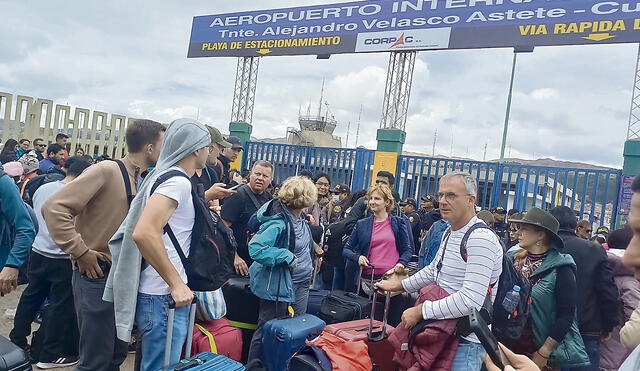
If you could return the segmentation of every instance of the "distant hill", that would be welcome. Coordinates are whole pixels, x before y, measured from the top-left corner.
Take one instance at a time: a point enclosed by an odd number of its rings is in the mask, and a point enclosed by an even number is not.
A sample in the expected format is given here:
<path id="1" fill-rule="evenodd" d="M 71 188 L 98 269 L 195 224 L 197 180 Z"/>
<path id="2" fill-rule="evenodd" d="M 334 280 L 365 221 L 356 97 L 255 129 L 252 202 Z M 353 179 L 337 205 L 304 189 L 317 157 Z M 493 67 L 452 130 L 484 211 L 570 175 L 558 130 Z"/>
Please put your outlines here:
<path id="1" fill-rule="evenodd" d="M 575 168 L 594 170 L 610 170 L 615 168 L 600 166 L 581 162 L 577 162 L 557 160 L 546 158 L 539 159 L 533 160 L 527 160 L 515 158 L 507 158 L 504 162 L 523 164 L 523 165 L 544 166 L 554 167 Z M 499 160 L 490 160 L 493 162 L 497 162 Z"/>

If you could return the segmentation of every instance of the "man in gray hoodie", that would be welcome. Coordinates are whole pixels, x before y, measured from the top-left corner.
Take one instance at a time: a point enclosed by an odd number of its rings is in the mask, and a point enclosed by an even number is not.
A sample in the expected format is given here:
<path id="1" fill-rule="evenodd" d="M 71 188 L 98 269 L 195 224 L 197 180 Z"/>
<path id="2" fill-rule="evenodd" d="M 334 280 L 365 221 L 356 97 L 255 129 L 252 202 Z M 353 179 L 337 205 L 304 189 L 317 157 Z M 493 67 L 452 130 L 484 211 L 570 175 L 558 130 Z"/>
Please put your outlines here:
<path id="1" fill-rule="evenodd" d="M 163 366 L 164 344 L 167 328 L 167 313 L 169 302 L 175 300 L 176 308 L 170 362 L 179 362 L 181 350 L 187 334 L 188 307 L 194 295 L 187 285 L 187 276 L 176 249 L 167 234 L 163 234 L 164 225 L 169 225 L 185 255 L 188 256 L 195 215 L 189 178 L 198 170 L 205 167 L 211 141 L 209 131 L 198 120 L 180 119 L 171 123 L 165 135 L 161 153 L 156 168 L 147 176 L 131 206 L 129 213 L 109 244 L 113 259 L 113 264 L 108 278 L 104 299 L 114 303 L 117 333 L 120 340 L 129 341 L 134 320 L 142 336 L 142 357 L 141 370 L 158 370 Z M 185 176 L 174 176 L 159 184 L 151 195 L 151 188 L 160 176 L 172 170 L 183 172 Z M 144 257 L 144 269 L 140 268 Z"/>

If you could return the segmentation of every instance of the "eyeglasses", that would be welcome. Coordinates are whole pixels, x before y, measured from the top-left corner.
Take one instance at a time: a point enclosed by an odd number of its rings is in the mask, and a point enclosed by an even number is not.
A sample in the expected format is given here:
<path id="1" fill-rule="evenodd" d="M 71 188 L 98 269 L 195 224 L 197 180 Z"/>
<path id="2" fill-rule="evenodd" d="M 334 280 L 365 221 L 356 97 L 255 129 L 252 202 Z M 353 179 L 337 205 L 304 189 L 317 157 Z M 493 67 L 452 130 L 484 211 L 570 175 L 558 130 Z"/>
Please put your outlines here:
<path id="1" fill-rule="evenodd" d="M 327 189 L 330 185 L 329 183 L 323 182 L 316 182 L 315 184 L 321 187 L 326 187 Z"/>
<path id="2" fill-rule="evenodd" d="M 46 144 L 36 144 L 36 146 L 41 147 L 46 147 Z"/>
<path id="3" fill-rule="evenodd" d="M 446 201 L 451 202 L 455 200 L 457 198 L 461 196 L 470 196 L 470 194 L 457 194 L 453 192 L 447 192 L 445 193 L 437 193 L 436 195 L 436 199 L 437 197 L 438 201 L 442 200 L 444 198 Z"/>

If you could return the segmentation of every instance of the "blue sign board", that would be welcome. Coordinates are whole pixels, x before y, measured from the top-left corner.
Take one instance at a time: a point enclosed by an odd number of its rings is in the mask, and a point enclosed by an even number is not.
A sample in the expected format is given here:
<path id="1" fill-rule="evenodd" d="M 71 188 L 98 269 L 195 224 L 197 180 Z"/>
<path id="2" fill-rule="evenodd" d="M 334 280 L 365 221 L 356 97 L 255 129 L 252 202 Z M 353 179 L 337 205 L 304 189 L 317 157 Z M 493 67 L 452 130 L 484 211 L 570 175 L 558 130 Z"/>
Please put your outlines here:
<path id="1" fill-rule="evenodd" d="M 370 0 L 321 5 L 202 16 L 196 16 L 193 20 L 188 57 L 218 57 L 274 55 L 306 55 L 414 50 L 457 49 L 528 46 L 568 45 L 640 42 L 640 3 L 635 1 L 567 0 Z"/>
<path id="2" fill-rule="evenodd" d="M 633 195 L 633 191 L 631 187 L 634 177 L 633 175 L 623 175 L 622 180 L 620 185 L 618 207 L 618 214 L 623 215 L 629 215 L 631 208 L 631 200 Z"/>

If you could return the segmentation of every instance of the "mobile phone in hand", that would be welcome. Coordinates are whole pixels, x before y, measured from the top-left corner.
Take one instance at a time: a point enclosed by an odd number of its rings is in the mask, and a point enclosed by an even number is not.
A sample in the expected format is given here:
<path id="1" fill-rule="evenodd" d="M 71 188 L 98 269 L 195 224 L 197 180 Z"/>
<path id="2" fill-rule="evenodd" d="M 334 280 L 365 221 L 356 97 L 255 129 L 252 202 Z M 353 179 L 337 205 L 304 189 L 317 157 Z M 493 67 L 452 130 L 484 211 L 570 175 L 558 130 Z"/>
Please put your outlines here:
<path id="1" fill-rule="evenodd" d="M 239 187 L 243 185 L 244 184 L 238 184 L 232 187 L 228 188 L 228 190 L 235 190 L 239 188 Z"/>
<path id="2" fill-rule="evenodd" d="M 469 321 L 470 329 L 478 338 L 483 347 L 493 362 L 500 370 L 504 370 L 506 362 L 506 357 L 500 348 L 497 340 L 489 328 L 484 319 L 476 309 L 474 308 L 472 312 L 468 317 Z"/>

